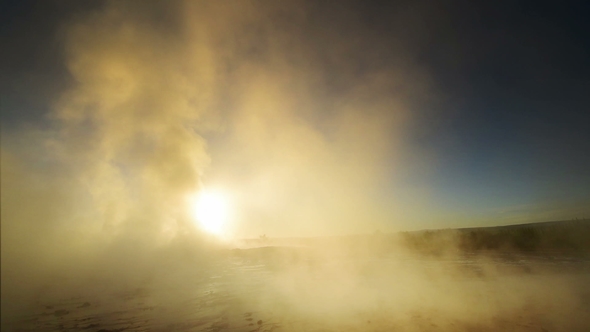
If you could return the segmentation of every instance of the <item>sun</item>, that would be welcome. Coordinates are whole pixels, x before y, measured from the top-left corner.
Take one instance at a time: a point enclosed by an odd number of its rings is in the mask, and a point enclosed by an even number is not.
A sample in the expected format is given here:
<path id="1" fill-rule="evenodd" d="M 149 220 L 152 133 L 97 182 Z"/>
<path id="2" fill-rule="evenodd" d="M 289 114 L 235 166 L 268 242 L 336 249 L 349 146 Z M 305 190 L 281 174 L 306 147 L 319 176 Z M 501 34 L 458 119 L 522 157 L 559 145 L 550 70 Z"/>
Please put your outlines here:
<path id="1" fill-rule="evenodd" d="M 221 236 L 226 232 L 226 228 L 229 215 L 229 205 L 227 197 L 222 192 L 202 190 L 195 198 L 191 204 L 192 214 L 203 230 L 214 235 Z"/>

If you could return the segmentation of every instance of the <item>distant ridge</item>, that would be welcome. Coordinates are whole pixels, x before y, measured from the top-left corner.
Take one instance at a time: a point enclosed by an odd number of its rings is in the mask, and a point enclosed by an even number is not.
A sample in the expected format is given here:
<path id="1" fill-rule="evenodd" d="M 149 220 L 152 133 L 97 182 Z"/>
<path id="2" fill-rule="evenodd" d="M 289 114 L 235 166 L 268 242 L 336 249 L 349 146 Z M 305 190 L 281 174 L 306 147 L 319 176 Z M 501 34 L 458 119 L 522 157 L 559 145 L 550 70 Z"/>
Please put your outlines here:
<path id="1" fill-rule="evenodd" d="M 590 219 L 578 219 L 574 220 L 566 220 L 550 221 L 538 222 L 515 224 L 508 225 L 490 226 L 475 227 L 455 228 L 458 230 L 470 231 L 471 230 L 497 229 L 514 229 L 531 227 L 536 228 L 544 228 L 567 227 L 574 227 L 585 226 L 590 227 Z"/>
<path id="2" fill-rule="evenodd" d="M 453 247 L 465 252 L 502 252 L 555 253 L 586 254 L 590 252 L 590 219 L 579 219 L 577 220 L 566 220 L 494 226 L 447 229 L 436 229 L 406 232 L 401 233 L 404 244 L 415 251 L 430 254 L 435 254 L 442 251 L 446 248 Z"/>

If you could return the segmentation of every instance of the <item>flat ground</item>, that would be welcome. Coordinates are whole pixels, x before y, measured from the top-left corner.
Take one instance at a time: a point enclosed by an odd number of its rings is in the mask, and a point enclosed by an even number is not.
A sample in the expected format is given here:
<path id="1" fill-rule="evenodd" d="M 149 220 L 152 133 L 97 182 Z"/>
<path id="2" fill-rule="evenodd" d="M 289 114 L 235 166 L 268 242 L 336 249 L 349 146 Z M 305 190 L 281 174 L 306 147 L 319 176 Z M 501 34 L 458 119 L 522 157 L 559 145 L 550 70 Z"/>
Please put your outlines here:
<path id="1" fill-rule="evenodd" d="M 58 280 L 37 292 L 24 311 L 2 328 L 8 331 L 278 331 L 590 331 L 590 260 L 582 256 L 515 254 L 460 254 L 436 257 L 404 253 L 353 256 L 314 251 L 303 247 L 266 247 L 231 251 L 220 256 L 217 263 L 206 271 L 196 268 L 177 273 L 170 269 L 144 282 L 114 287 L 112 281 L 97 279 L 90 285 L 76 284 L 76 280 Z"/>

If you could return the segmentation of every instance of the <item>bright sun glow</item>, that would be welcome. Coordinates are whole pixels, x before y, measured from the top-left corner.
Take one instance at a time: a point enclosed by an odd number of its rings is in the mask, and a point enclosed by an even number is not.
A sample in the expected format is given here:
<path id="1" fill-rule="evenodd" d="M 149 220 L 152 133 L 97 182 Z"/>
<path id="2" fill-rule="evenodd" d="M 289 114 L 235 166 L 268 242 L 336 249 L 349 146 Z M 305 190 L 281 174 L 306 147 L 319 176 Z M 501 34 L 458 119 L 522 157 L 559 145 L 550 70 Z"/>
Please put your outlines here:
<path id="1" fill-rule="evenodd" d="M 214 191 L 201 191 L 192 203 L 192 212 L 194 217 L 198 222 L 203 230 L 210 233 L 220 236 L 225 233 L 227 220 L 229 216 L 229 206 L 227 198 L 223 193 Z"/>

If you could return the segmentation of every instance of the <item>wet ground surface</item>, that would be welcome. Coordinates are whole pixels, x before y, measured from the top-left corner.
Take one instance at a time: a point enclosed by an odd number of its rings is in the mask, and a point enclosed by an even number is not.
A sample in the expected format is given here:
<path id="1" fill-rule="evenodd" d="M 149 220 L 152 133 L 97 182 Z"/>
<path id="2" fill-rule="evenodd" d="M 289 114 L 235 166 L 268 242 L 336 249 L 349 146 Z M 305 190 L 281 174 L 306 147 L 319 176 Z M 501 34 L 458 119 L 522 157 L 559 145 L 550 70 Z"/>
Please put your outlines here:
<path id="1" fill-rule="evenodd" d="M 543 255 L 498 255 L 494 256 L 466 255 L 450 258 L 432 258 L 401 255 L 355 262 L 298 262 L 297 270 L 289 271 L 289 260 L 269 260 L 262 256 L 231 256 L 217 267 L 216 273 L 181 283 L 170 283 L 156 291 L 147 286 L 112 292 L 106 291 L 98 296 L 76 296 L 55 300 L 55 296 L 39 296 L 23 316 L 7 327 L 5 331 L 78 331 L 101 332 L 132 331 L 237 331 L 260 332 L 283 331 L 471 331 L 590 331 L 590 319 L 583 314 L 590 314 L 590 287 L 584 283 L 590 279 L 590 258 Z M 494 303 L 503 286 L 505 294 L 529 288 L 504 310 Z M 470 307 L 484 305 L 494 308 L 484 311 L 471 309 L 472 317 L 463 316 L 452 309 L 458 303 Z M 352 283 L 342 275 L 343 266 L 355 266 L 355 279 Z M 435 302 L 423 297 L 422 288 L 436 288 Z M 457 286 L 466 291 L 456 296 L 450 288 Z M 395 279 L 388 288 L 383 286 L 388 278 Z M 367 296 L 359 299 L 356 289 Z M 572 285 L 562 292 L 557 287 Z M 330 264 L 339 265 L 338 269 L 330 269 Z M 557 306 L 555 301 L 568 301 Z M 331 274 L 325 272 L 337 271 L 341 274 Z M 449 286 L 448 280 L 454 280 L 453 286 Z M 532 299 L 520 301 L 527 296 Z M 354 302 L 352 306 L 342 305 Z"/>

